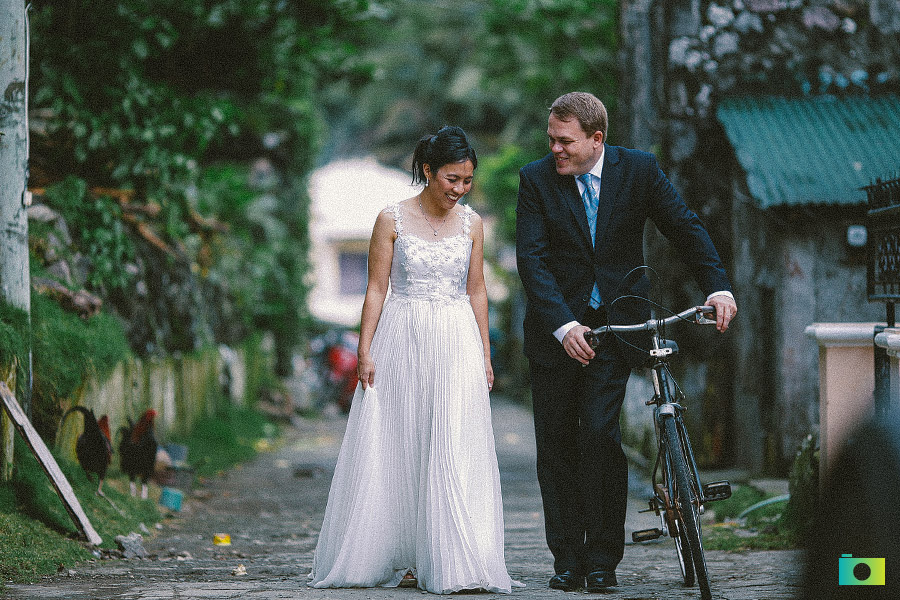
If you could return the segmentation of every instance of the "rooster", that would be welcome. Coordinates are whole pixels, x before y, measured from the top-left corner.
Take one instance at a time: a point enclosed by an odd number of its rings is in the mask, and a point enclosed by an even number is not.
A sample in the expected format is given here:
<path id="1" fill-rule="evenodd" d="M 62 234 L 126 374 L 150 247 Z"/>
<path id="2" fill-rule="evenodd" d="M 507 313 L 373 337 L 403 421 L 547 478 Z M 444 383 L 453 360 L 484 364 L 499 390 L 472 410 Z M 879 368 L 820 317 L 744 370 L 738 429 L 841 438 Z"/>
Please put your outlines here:
<path id="1" fill-rule="evenodd" d="M 122 437 L 119 444 L 120 462 L 121 470 L 129 476 L 131 496 L 137 496 L 136 480 L 140 479 L 142 486 L 141 497 L 146 500 L 148 496 L 147 482 L 154 471 L 157 447 L 154 430 L 154 420 L 157 413 L 152 409 L 148 409 L 135 425 L 128 418 L 128 426 L 123 426 L 118 430 Z"/>
<path id="2" fill-rule="evenodd" d="M 93 411 L 81 406 L 73 406 L 63 415 L 61 422 L 74 411 L 82 413 L 84 418 L 84 430 L 78 437 L 76 443 L 76 458 L 90 481 L 90 473 L 98 474 L 98 484 L 97 495 L 104 496 L 102 488 L 106 472 L 111 462 L 113 452 L 108 418 L 105 414 L 98 421 Z"/>

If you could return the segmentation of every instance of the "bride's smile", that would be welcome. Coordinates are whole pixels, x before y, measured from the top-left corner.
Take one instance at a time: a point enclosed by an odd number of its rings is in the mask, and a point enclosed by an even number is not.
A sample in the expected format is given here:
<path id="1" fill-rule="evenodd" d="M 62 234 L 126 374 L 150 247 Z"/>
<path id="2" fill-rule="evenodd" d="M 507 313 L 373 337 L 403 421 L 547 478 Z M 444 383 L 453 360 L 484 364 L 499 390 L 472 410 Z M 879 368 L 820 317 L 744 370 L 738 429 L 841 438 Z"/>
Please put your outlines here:
<path id="1" fill-rule="evenodd" d="M 462 162 L 446 164 L 440 167 L 434 174 L 426 164 L 425 169 L 428 184 L 422 192 L 423 206 L 428 212 L 428 217 L 442 218 L 446 212 L 452 210 L 457 203 L 471 190 L 475 168 L 471 160 L 466 160 Z"/>

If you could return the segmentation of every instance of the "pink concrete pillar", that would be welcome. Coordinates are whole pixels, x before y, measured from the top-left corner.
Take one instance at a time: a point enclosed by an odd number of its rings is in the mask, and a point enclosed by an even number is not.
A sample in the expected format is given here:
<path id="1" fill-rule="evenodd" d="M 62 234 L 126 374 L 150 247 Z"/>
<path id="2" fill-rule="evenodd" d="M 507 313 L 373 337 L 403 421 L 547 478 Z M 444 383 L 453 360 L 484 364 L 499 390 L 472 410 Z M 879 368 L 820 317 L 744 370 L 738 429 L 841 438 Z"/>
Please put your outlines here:
<path id="1" fill-rule="evenodd" d="M 839 450 L 853 431 L 874 413 L 874 323 L 814 323 L 806 328 L 805 334 L 817 342 L 819 349 L 819 407 L 820 483 L 829 469 L 829 460 L 833 460 Z"/>

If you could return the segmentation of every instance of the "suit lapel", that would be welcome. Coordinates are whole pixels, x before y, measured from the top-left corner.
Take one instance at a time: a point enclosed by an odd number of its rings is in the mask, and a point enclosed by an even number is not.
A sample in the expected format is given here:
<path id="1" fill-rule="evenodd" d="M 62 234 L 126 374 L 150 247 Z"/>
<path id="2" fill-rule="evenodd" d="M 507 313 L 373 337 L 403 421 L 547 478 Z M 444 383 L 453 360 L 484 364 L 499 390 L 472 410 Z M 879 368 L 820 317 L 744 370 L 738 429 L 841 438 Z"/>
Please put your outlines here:
<path id="1" fill-rule="evenodd" d="M 606 145 L 601 179 L 594 249 L 596 254 L 600 251 L 602 242 L 605 238 L 605 234 L 618 194 L 622 179 L 622 171 L 620 157 L 616 147 Z"/>

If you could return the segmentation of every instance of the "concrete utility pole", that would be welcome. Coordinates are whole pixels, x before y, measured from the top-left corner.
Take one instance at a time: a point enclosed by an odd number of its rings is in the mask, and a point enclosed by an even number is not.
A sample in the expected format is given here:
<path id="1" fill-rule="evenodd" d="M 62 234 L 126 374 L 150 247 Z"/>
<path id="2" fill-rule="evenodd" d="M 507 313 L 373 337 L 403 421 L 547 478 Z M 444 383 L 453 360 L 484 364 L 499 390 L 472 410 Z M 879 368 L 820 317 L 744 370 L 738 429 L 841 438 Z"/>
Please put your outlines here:
<path id="1" fill-rule="evenodd" d="M 0 299 L 30 313 L 30 285 L 28 257 L 28 227 L 25 200 L 28 153 L 27 116 L 27 32 L 25 4 L 23 0 L 0 0 Z M 6 479 L 12 459 L 12 428 L 4 412 L 0 429 L 0 478 Z M 15 364 L 0 366 L 0 373 L 7 382 L 12 377 L 14 390 Z M 23 399 L 24 409 L 30 417 L 30 393 Z M 25 363 L 26 371 L 30 373 L 30 356 L 17 358 Z M 23 332 L 27 338 L 30 332 Z"/>

